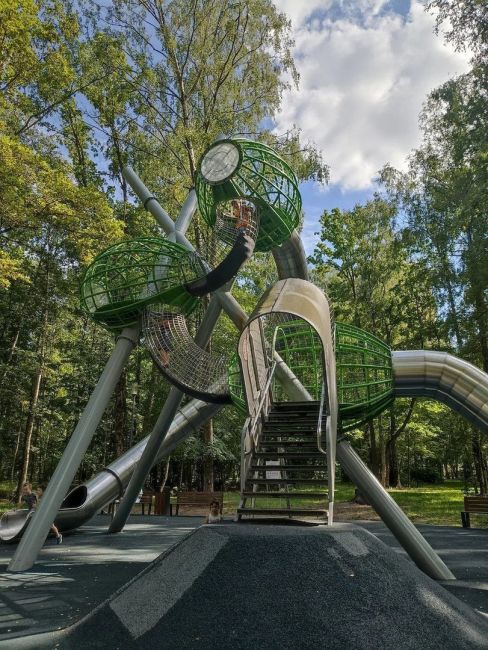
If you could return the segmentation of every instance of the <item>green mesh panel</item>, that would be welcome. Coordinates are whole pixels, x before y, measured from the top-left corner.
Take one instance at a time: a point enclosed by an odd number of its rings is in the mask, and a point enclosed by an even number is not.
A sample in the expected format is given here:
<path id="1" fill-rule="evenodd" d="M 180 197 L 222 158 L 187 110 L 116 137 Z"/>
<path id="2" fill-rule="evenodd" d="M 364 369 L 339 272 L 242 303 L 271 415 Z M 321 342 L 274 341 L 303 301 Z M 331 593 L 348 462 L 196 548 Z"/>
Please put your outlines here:
<path id="1" fill-rule="evenodd" d="M 199 300 L 190 295 L 184 287 L 184 283 L 202 276 L 205 272 L 197 256 L 179 244 L 160 238 L 148 238 L 135 239 L 118 243 L 109 248 L 97 257 L 85 272 L 81 287 L 81 308 L 96 321 L 108 329 L 118 330 L 136 323 L 144 306 L 156 301 L 176 307 L 184 314 L 190 313 Z"/>
<path id="2" fill-rule="evenodd" d="M 269 147 L 261 143 L 238 138 L 230 140 L 222 140 L 212 145 L 201 158 L 198 166 L 195 184 L 200 212 L 207 223 L 213 227 L 216 222 L 218 205 L 241 197 L 253 203 L 259 208 L 259 230 L 256 242 L 256 251 L 268 251 L 287 240 L 299 223 L 302 206 L 297 179 L 291 168 Z M 239 157 L 236 168 L 228 177 L 217 183 L 208 182 L 202 174 L 202 163 L 209 152 L 223 143 L 233 144 L 238 149 Z"/>
<path id="3" fill-rule="evenodd" d="M 228 375 L 228 385 L 231 398 L 233 403 L 240 412 L 246 415 L 248 412 L 240 366 L 237 353 L 234 353 L 230 361 Z"/>
<path id="4" fill-rule="evenodd" d="M 281 357 L 311 395 L 314 400 L 320 400 L 323 370 L 322 365 L 322 343 L 316 331 L 305 321 L 301 319 L 285 321 L 276 328 L 275 350 Z M 281 401 L 287 399 L 279 382 L 274 379 L 273 391 L 274 401 Z"/>
<path id="5" fill-rule="evenodd" d="M 391 351 L 389 347 L 376 337 L 354 326 L 336 323 L 335 334 L 336 365 L 338 398 L 343 431 L 357 427 L 378 414 L 390 405 L 394 399 Z"/>

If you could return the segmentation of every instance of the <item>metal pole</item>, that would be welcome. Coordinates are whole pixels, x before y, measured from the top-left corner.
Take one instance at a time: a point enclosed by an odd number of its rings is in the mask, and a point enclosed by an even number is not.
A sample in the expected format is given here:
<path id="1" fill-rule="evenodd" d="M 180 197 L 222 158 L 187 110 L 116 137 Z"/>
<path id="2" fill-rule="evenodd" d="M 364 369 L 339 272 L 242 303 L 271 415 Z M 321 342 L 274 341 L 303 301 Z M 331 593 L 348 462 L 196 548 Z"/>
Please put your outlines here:
<path id="1" fill-rule="evenodd" d="M 55 470 L 40 504 L 10 563 L 7 570 L 13 572 L 26 570 L 32 567 L 53 523 L 65 496 L 75 476 L 77 470 L 90 443 L 131 352 L 138 342 L 140 325 L 129 328 L 125 328 L 118 338 L 113 351 Z"/>
<path id="2" fill-rule="evenodd" d="M 134 470 L 122 500 L 108 530 L 109 533 L 117 533 L 121 531 L 126 523 L 136 499 L 145 482 L 147 476 L 153 465 L 177 412 L 184 394 L 181 390 L 172 387 L 142 454 Z M 203 318 L 194 341 L 203 348 L 207 345 L 214 327 L 221 313 L 220 303 L 216 298 L 212 298 Z"/>
<path id="3" fill-rule="evenodd" d="M 452 580 L 456 578 L 405 514 L 355 452 L 348 441 L 344 438 L 337 441 L 336 455 L 346 473 L 368 500 L 403 547 L 421 570 L 435 580 Z"/>
<path id="4" fill-rule="evenodd" d="M 196 210 L 197 206 L 197 198 L 195 190 L 192 188 L 189 193 L 181 209 L 178 217 L 175 224 L 175 228 L 179 233 L 185 234 L 190 224 L 192 218 Z"/>
<path id="5" fill-rule="evenodd" d="M 163 440 L 171 425 L 185 393 L 174 387 L 172 387 L 155 425 L 151 433 L 148 441 L 131 477 L 123 498 L 112 521 L 108 530 L 109 533 L 117 533 L 121 531 L 126 523 L 136 499 L 146 479 L 146 477 L 153 465 Z"/>
<path id="6" fill-rule="evenodd" d="M 136 499 L 143 485 L 174 418 L 184 395 L 179 389 L 172 387 L 155 425 L 150 435 L 146 446 L 136 466 L 119 507 L 110 525 L 108 532 L 113 533 L 121 532 L 126 523 Z M 126 167 L 123 171 L 125 177 L 146 207 L 156 218 L 171 240 L 177 240 L 179 233 L 182 237 L 189 226 L 196 209 L 197 202 L 194 188 L 190 192 L 182 207 L 175 224 L 129 166 Z M 221 312 L 221 307 L 218 300 L 213 298 L 210 302 L 194 341 L 201 347 L 205 347 Z"/>

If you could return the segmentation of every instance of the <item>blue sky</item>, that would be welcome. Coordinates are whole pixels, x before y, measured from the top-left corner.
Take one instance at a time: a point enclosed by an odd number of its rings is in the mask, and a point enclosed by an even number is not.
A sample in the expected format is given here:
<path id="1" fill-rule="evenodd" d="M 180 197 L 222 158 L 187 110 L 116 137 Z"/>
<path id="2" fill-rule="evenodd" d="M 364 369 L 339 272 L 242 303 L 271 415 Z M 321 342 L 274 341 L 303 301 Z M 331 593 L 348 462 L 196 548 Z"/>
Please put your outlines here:
<path id="1" fill-rule="evenodd" d="M 293 88 L 285 94 L 281 111 L 276 120 L 276 133 L 283 133 L 294 126 L 301 128 L 303 140 L 312 142 L 322 151 L 324 160 L 331 168 L 331 182 L 325 190 L 311 183 L 304 183 L 301 188 L 306 221 L 302 235 L 308 254 L 313 250 L 319 217 L 323 210 L 337 207 L 348 209 L 371 198 L 375 189 L 374 179 L 379 169 L 387 162 L 400 169 L 405 169 L 408 153 L 420 143 L 418 116 L 428 93 L 451 77 L 468 70 L 468 55 L 457 53 L 433 32 L 434 18 L 425 12 L 422 2 L 414 0 L 275 0 L 276 6 L 290 17 L 295 41 L 294 57 L 301 80 L 299 89 Z"/>

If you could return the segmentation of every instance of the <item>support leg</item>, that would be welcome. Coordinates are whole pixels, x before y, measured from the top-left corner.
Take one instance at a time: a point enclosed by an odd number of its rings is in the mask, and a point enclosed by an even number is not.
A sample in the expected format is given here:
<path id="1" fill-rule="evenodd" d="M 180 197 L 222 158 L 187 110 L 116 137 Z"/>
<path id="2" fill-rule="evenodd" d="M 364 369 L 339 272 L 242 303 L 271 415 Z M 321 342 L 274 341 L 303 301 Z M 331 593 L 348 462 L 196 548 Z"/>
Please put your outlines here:
<path id="1" fill-rule="evenodd" d="M 116 533 L 121 531 L 125 525 L 137 497 L 145 481 L 146 477 L 153 465 L 154 461 L 162 442 L 172 423 L 183 397 L 183 393 L 179 390 L 173 387 L 159 416 L 139 461 L 136 466 L 116 514 L 111 522 L 108 533 Z"/>
<path id="2" fill-rule="evenodd" d="M 32 520 L 23 536 L 7 570 L 12 572 L 28 570 L 32 567 L 54 521 L 63 500 L 73 480 L 118 381 L 132 349 L 137 345 L 139 334 L 139 326 L 131 328 L 125 328 L 117 340 L 115 347 L 59 462 L 38 508 L 34 514 Z"/>
<path id="3" fill-rule="evenodd" d="M 449 569 L 429 544 L 379 482 L 359 457 L 345 438 L 337 441 L 337 458 L 349 477 L 366 497 L 385 523 L 420 569 L 432 578 L 438 580 L 456 579 Z"/>
<path id="4" fill-rule="evenodd" d="M 119 533 L 125 525 L 130 514 L 133 505 L 143 485 L 171 425 L 184 395 L 179 389 L 172 387 L 166 402 L 160 414 L 142 454 L 133 473 L 116 515 L 111 522 L 108 533 Z M 202 320 L 201 324 L 195 338 L 195 342 L 203 348 L 207 345 L 213 329 L 221 313 L 221 307 L 219 302 L 216 298 L 212 298 Z"/>

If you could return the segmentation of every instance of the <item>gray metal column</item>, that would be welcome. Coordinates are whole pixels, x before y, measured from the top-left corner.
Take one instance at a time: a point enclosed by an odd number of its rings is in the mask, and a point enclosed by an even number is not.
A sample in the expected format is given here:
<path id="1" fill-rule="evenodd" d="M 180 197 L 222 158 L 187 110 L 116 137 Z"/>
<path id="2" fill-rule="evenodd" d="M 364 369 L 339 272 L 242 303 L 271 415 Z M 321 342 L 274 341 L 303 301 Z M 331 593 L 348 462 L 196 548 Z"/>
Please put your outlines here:
<path id="1" fill-rule="evenodd" d="M 146 446 L 134 470 L 122 500 L 108 530 L 109 533 L 116 533 L 121 531 L 125 525 L 138 495 L 143 486 L 149 472 L 155 463 L 156 458 L 168 432 L 185 393 L 175 387 L 172 387 L 155 425 L 150 435 Z M 203 318 L 194 341 L 203 348 L 207 345 L 214 327 L 221 313 L 221 307 L 219 302 L 216 298 L 212 298 Z"/>
<path id="2" fill-rule="evenodd" d="M 176 388 L 172 387 L 149 438 L 149 439 L 131 477 L 123 498 L 108 529 L 108 533 L 117 533 L 121 531 L 125 525 L 138 495 L 143 486 L 147 476 L 153 465 L 156 457 L 163 441 L 170 427 L 177 412 L 184 394 L 183 392 Z"/>
<path id="3" fill-rule="evenodd" d="M 376 478 L 359 457 L 346 439 L 342 438 L 337 441 L 336 456 L 349 477 L 369 501 L 378 514 L 420 569 L 432 578 L 438 580 L 451 580 L 456 578 L 445 564 Z"/>
<path id="4" fill-rule="evenodd" d="M 40 504 L 9 565 L 7 570 L 13 572 L 26 570 L 32 567 L 55 519 L 64 498 L 72 482 L 104 412 L 131 352 L 138 342 L 140 325 L 130 328 L 125 328 L 118 338 L 114 349 L 73 433 L 54 472 Z"/>

